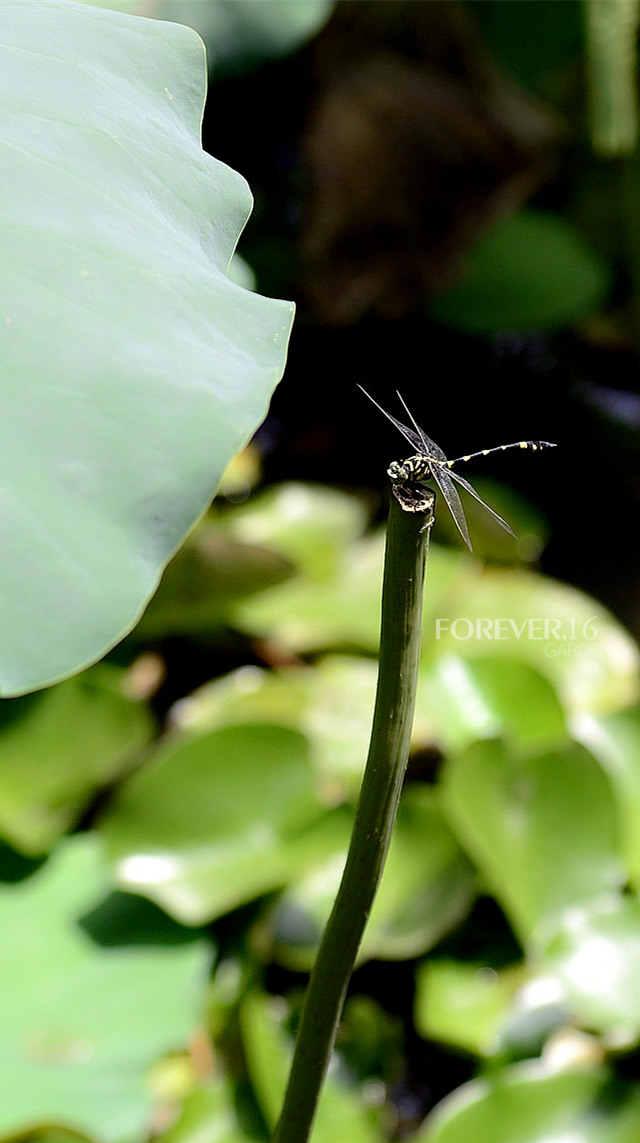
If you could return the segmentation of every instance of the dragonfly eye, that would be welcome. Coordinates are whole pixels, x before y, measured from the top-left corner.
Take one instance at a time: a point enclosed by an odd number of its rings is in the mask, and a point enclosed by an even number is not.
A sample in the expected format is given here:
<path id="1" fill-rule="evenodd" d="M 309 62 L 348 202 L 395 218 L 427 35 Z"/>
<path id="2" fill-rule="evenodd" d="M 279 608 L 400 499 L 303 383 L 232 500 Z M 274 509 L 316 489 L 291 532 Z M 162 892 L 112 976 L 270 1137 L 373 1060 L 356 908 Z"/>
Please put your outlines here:
<path id="1" fill-rule="evenodd" d="M 411 480 L 411 471 L 405 462 L 394 461 L 389 466 L 387 470 L 387 474 L 393 481 L 407 481 Z"/>

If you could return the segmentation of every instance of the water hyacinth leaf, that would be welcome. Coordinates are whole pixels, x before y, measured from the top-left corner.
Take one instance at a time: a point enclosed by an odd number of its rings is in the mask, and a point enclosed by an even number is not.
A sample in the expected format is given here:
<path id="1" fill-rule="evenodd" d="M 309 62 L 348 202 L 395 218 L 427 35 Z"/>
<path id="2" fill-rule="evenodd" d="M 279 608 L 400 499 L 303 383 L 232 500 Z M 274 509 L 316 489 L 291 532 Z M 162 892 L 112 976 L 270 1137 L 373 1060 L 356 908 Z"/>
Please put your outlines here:
<path id="1" fill-rule="evenodd" d="M 601 1066 L 556 1072 L 537 1062 L 518 1065 L 501 1071 L 498 1076 L 465 1084 L 438 1106 L 413 1138 L 415 1143 L 507 1143 L 586 1143 L 635 1143 L 640 1132 L 640 1094 L 637 1088 L 618 1081 L 614 1086 L 613 1075 Z"/>
<path id="2" fill-rule="evenodd" d="M 541 976 L 558 990 L 558 995 L 572 1018 L 589 1029 L 600 1033 L 611 1048 L 627 1049 L 640 1040 L 640 905 L 637 900 L 610 893 L 570 909 L 560 920 L 551 939 L 543 950 Z"/>
<path id="3" fill-rule="evenodd" d="M 280 1110 L 289 1063 L 291 1045 L 284 1029 L 285 1006 L 280 1004 L 272 997 L 254 991 L 248 994 L 243 1001 L 240 1014 L 244 1051 L 252 1083 L 267 1123 L 273 1128 Z M 313 1132 L 314 1143 L 334 1143 L 338 1139 L 348 1139 L 350 1143 L 383 1143 L 384 1136 L 372 1110 L 365 1107 L 358 1092 L 351 1090 L 330 1071 L 321 1092 Z"/>
<path id="4" fill-rule="evenodd" d="M 361 656 L 329 655 L 317 661 L 313 669 L 303 667 L 269 671 L 253 666 L 243 667 L 220 679 L 215 679 L 176 704 L 172 712 L 173 724 L 192 733 L 238 722 L 268 721 L 302 730 L 312 743 L 314 767 L 335 803 L 341 793 L 355 795 L 359 787 L 366 756 L 366 746 L 375 694 L 377 667 L 375 661 Z"/>
<path id="5" fill-rule="evenodd" d="M 464 658 L 447 652 L 422 669 L 419 678 L 416 717 L 418 724 L 423 710 L 429 718 L 431 734 L 445 751 L 459 751 L 480 738 L 503 737 L 521 746 L 538 750 L 567 742 L 566 718 L 560 703 L 549 681 L 526 664 L 507 657 Z"/>
<path id="6" fill-rule="evenodd" d="M 483 501 L 508 522 L 517 537 L 516 541 L 487 514 L 485 507 L 463 491 L 461 497 L 475 556 L 482 560 L 499 564 L 527 564 L 535 561 L 544 549 L 548 538 L 549 528 L 541 513 L 518 492 L 504 484 L 477 474 L 475 468 L 471 482 Z M 439 511 L 434 526 L 434 539 L 438 542 L 443 541 L 455 548 L 459 545 L 459 534 L 450 513 Z M 461 469 L 461 475 L 470 475 Z"/>
<path id="7" fill-rule="evenodd" d="M 234 607 L 234 620 L 242 629 L 274 638 L 288 649 L 299 651 L 321 650 L 347 644 L 377 653 L 380 627 L 380 589 L 385 543 L 383 531 L 356 539 L 337 550 L 335 543 L 331 545 L 331 561 L 323 555 L 313 566 L 300 562 L 298 576 L 283 586 L 266 590 Z M 480 566 L 464 559 L 460 554 L 431 547 L 429 563 L 430 592 L 425 605 L 431 608 L 424 627 L 440 613 L 435 602 L 450 589 L 452 577 L 459 571 L 456 587 L 466 584 L 479 574 Z M 316 528 L 313 520 L 307 515 L 298 527 Z M 308 503 L 309 515 L 314 507 L 311 499 Z"/>
<path id="8" fill-rule="evenodd" d="M 432 791 L 415 785 L 408 787 L 403 796 L 382 882 L 375 901 L 359 953 L 359 959 L 403 959 L 418 955 L 437 942 L 466 915 L 475 894 L 476 880 L 474 872 L 443 817 Z M 344 842 L 323 862 L 298 879 L 283 895 L 274 915 L 276 955 L 282 963 L 299 970 L 309 968 L 338 887 L 346 853 L 348 824 L 345 819 Z"/>
<path id="9" fill-rule="evenodd" d="M 416 1027 L 423 1037 L 454 1045 L 480 1055 L 490 1056 L 496 1049 L 498 1033 L 505 1020 L 515 993 L 522 979 L 522 969 L 512 968 L 497 972 L 487 965 L 439 958 L 422 961 L 417 970 L 415 1011 Z"/>
<path id="10" fill-rule="evenodd" d="M 625 878 L 619 847 L 617 815 L 613 791 L 603 771 L 592 756 L 578 744 L 548 753 L 520 756 L 497 740 L 478 743 L 448 761 L 444 777 L 444 804 L 453 828 L 481 871 L 521 939 L 526 941 L 566 908 L 618 887 Z"/>
<path id="11" fill-rule="evenodd" d="M 377 651 L 380 625 L 380 587 L 384 541 L 382 534 L 376 534 L 351 545 L 344 551 L 340 565 L 329 578 L 321 580 L 300 576 L 287 583 L 264 591 L 234 608 L 234 620 L 243 630 L 273 637 L 287 649 L 301 652 L 329 648 L 348 643 L 373 651 Z"/>
<path id="12" fill-rule="evenodd" d="M 251 1137 L 243 1131 L 237 1120 L 233 1104 L 233 1088 L 220 1077 L 206 1085 L 196 1088 L 187 1095 L 178 1118 L 172 1126 L 158 1138 L 161 1143 L 203 1143 L 203 1140 L 210 1140 L 216 1143 L 252 1143 Z"/>
<path id="13" fill-rule="evenodd" d="M 360 656 L 327 655 L 317 663 L 313 681 L 309 679 L 309 699 L 304 727 L 314 745 L 316 765 L 331 788 L 342 789 L 355 798 L 358 792 L 366 759 L 367 745 L 376 689 L 377 665 L 374 660 Z"/>
<path id="14" fill-rule="evenodd" d="M 302 730 L 304 722 L 304 714 L 308 701 L 308 672 L 306 668 L 300 670 L 290 669 L 281 672 L 247 665 L 209 682 L 176 703 L 171 710 L 171 723 L 182 731 L 192 734 L 202 734 L 222 726 L 256 722 L 267 722 Z"/>
<path id="15" fill-rule="evenodd" d="M 382 531 L 363 537 L 368 517 L 363 503 L 334 489 L 286 484 L 266 492 L 247 505 L 235 509 L 228 521 L 230 532 L 238 541 L 270 548 L 291 561 L 299 574 L 281 588 L 277 586 L 241 603 L 234 610 L 234 621 L 245 630 L 270 636 L 291 650 L 320 649 L 346 643 L 377 651 L 380 619 L 380 587 L 385 538 Z M 443 614 L 432 601 L 451 591 L 452 579 L 459 591 L 479 574 L 480 566 L 464 559 L 459 552 L 432 548 L 429 569 L 430 591 L 424 606 L 434 606 L 433 616 Z"/>
<path id="16" fill-rule="evenodd" d="M 443 814 L 432 789 L 417 784 L 407 789 L 401 803 L 382 882 L 373 906 L 370 925 L 363 938 L 363 955 L 388 959 L 407 959 L 431 947 L 465 917 L 475 896 L 476 876 L 472 866 L 462 851 Z"/>
<path id="17" fill-rule="evenodd" d="M 199 524 L 167 567 L 159 587 L 133 634 L 135 641 L 163 638 L 172 635 L 202 635 L 218 629 L 228 618 L 232 607 L 238 600 L 273 585 L 288 581 L 293 571 L 291 563 L 273 550 L 234 541 L 213 521 L 205 520 Z"/>
<path id="18" fill-rule="evenodd" d="M 0 921 L 3 937 L 0 953 L 0 1000 L 3 1016 L 0 1034 L 0 1070 L 2 1077 L 0 1132 L 3 1136 L 46 1123 L 58 1122 L 106 1143 L 141 1138 L 150 1121 L 154 1101 L 148 1082 L 149 1069 L 169 1051 L 183 1050 L 203 1019 L 209 957 L 208 945 L 200 940 L 174 946 L 102 947 L 94 943 L 82 922 L 110 888 L 98 838 L 86 835 L 65 842 L 39 871 L 21 884 L 0 886 Z"/>
<path id="19" fill-rule="evenodd" d="M 43 853 L 77 818 L 92 795 L 130 765 L 136 753 L 151 738 L 152 724 L 146 708 L 123 694 L 124 673 L 102 665 L 38 694 L 5 701 L 0 705 L 0 834 L 21 852 L 32 855 Z"/>
<path id="20" fill-rule="evenodd" d="M 548 678 L 567 713 L 576 713 L 584 710 L 600 714 L 610 713 L 630 705 L 640 694 L 640 657 L 633 639 L 598 602 L 584 594 L 559 582 L 524 571 L 492 569 L 456 585 L 439 600 L 439 611 L 432 610 L 425 623 L 423 658 L 446 652 L 465 657 L 507 656 L 521 661 Z"/>
<path id="21" fill-rule="evenodd" d="M 273 549 L 292 563 L 304 577 L 320 581 L 329 579 L 340 569 L 343 550 L 362 536 L 367 524 L 367 512 L 364 503 L 357 498 L 331 488 L 290 482 L 264 491 L 247 504 L 238 506 L 225 518 L 231 535 L 242 542 Z"/>
<path id="22" fill-rule="evenodd" d="M 148 896 L 185 924 L 200 924 L 285 883 L 302 868 L 326 853 L 326 843 L 316 826 L 325 809 L 317 795 L 307 740 L 295 730 L 270 724 L 254 723 L 222 728 L 188 740 L 165 744 L 148 764 L 122 785 L 118 798 L 102 823 L 122 888 Z"/>
<path id="23" fill-rule="evenodd" d="M 230 532 L 238 540 L 271 548 L 292 562 L 299 574 L 282 590 L 275 586 L 236 606 L 233 619 L 242 629 L 270 636 L 291 649 L 323 647 L 347 640 L 376 649 L 379 629 L 379 593 L 384 539 L 382 533 L 362 539 L 368 517 L 364 505 L 355 498 L 332 489 L 287 484 L 263 493 L 256 501 L 235 510 L 229 521 Z"/>
<path id="24" fill-rule="evenodd" d="M 242 290 L 226 277 L 227 267 L 252 203 L 244 179 L 202 152 L 199 129 L 207 77 L 202 43 L 190 29 L 59 0 L 6 1 L 0 11 L 0 98 L 5 111 L 0 133 L 6 160 L 0 182 L 0 217 L 3 239 L 0 279 L 3 376 L 0 391 L 1 458 L 0 548 L 0 692 L 15 695 L 54 681 L 97 659 L 133 625 L 156 586 L 163 567 L 210 500 L 228 460 L 258 426 L 283 368 L 292 307 Z"/>
<path id="25" fill-rule="evenodd" d="M 26 1138 L 32 1143 L 93 1143 L 93 1141 L 86 1133 L 72 1130 L 66 1126 L 45 1124 L 36 1126 L 33 1131 L 29 1130 L 26 1136 L 22 1133 L 15 1138 L 17 1143 L 21 1143 Z"/>
<path id="26" fill-rule="evenodd" d="M 640 771 L 637 760 L 640 756 L 640 710 L 636 707 L 604 717 L 599 717 L 587 711 L 582 712 L 572 720 L 572 730 L 575 737 L 596 757 L 609 778 L 617 800 L 620 824 L 622 849 L 629 878 L 637 889 L 640 884 Z"/>
<path id="27" fill-rule="evenodd" d="M 542 678 L 529 677 L 547 711 L 539 734 L 549 740 L 561 732 L 558 706 L 544 679 L 556 694 L 564 712 L 571 714 L 584 710 L 606 714 L 624 708 L 640 695 L 640 658 L 632 638 L 597 601 L 556 581 L 524 571 L 487 569 L 461 552 L 431 546 L 429 566 L 429 591 L 425 599 L 422 658 L 425 669 L 445 655 L 468 660 L 493 658 L 515 660 Z M 233 606 L 234 620 L 242 629 L 275 639 L 289 650 L 302 652 L 350 644 L 375 652 L 379 635 L 379 592 L 384 542 L 381 533 L 360 539 L 361 522 L 341 514 L 341 545 L 330 539 L 316 513 L 323 491 L 301 492 L 294 486 L 282 486 L 254 511 L 251 504 L 240 512 L 237 538 L 274 548 L 296 565 L 299 573 L 285 584 L 266 589 Z M 492 669 L 486 665 L 486 690 L 506 688 L 506 676 L 489 684 Z M 535 735 L 536 729 L 520 710 L 520 734 Z M 304 535 L 312 556 L 302 554 Z"/>
<path id="28" fill-rule="evenodd" d="M 430 305 L 430 313 L 437 321 L 480 335 L 505 330 L 556 329 L 589 315 L 605 298 L 611 279 L 609 267 L 588 245 L 578 230 L 567 219 L 531 210 L 525 210 L 497 224 L 477 245 L 469 257 L 469 272 L 466 278 Z"/>

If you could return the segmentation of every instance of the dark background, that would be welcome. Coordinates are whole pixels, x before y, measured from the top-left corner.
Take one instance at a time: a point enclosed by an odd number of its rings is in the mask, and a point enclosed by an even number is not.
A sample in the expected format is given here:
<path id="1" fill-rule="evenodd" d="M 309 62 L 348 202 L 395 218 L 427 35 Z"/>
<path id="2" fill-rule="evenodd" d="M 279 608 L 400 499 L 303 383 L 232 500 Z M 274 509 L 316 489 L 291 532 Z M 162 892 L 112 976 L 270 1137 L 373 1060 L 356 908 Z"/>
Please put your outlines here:
<path id="1" fill-rule="evenodd" d="M 433 0 L 346 0 L 312 41 L 290 56 L 229 76 L 213 74 L 203 132 L 206 148 L 246 176 L 257 203 L 240 245 L 263 293 L 295 298 L 298 308 L 286 374 L 274 397 L 269 418 L 258 436 L 267 481 L 296 478 L 384 490 L 386 464 L 407 451 L 355 386 L 358 381 L 397 416 L 395 390 L 399 388 L 418 420 L 449 456 L 524 438 L 557 441 L 559 450 L 536 457 L 510 453 L 486 460 L 480 474 L 514 486 L 540 508 L 550 524 L 541 569 L 595 594 L 638 635 L 638 452 L 640 433 L 633 268 L 628 264 L 624 185 L 635 160 L 603 160 L 594 154 L 588 135 L 584 32 L 575 0 L 492 0 L 463 4 Z M 498 221 L 526 203 L 572 222 L 611 270 L 610 288 L 595 313 L 555 328 L 496 328 L 479 336 L 434 320 L 431 304 L 463 279 L 475 244 Z"/>

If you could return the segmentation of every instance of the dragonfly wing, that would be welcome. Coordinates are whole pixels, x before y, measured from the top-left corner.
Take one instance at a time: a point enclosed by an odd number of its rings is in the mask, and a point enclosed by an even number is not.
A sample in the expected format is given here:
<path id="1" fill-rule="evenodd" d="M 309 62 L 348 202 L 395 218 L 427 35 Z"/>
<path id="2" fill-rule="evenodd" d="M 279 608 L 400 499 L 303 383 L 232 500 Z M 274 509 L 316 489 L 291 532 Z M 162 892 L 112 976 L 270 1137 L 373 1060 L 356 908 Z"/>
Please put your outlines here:
<path id="1" fill-rule="evenodd" d="M 446 474 L 451 477 L 467 491 L 476 501 L 480 503 L 483 507 L 496 521 L 500 525 L 515 538 L 517 538 L 509 524 L 482 499 L 470 483 L 456 472 L 451 471 Z M 431 467 L 435 477 L 435 469 L 439 466 L 435 465 Z"/>
<path id="2" fill-rule="evenodd" d="M 400 422 L 383 408 L 378 403 L 358 382 L 358 387 L 383 414 L 400 432 L 416 451 L 422 454 L 424 451 L 422 439 L 422 434 L 419 435 L 410 428 Z"/>
<path id="3" fill-rule="evenodd" d="M 453 474 L 439 463 L 432 463 L 430 467 L 433 479 L 440 491 L 447 505 L 457 527 L 468 548 L 472 551 L 472 547 L 469 536 L 467 524 L 461 500 L 452 478 Z"/>
<path id="4" fill-rule="evenodd" d="M 420 444 L 421 451 L 427 458 L 441 461 L 443 464 L 447 463 L 447 457 L 440 447 L 420 428 L 405 402 L 401 394 L 396 390 L 397 395 L 412 423 L 417 433 Z"/>

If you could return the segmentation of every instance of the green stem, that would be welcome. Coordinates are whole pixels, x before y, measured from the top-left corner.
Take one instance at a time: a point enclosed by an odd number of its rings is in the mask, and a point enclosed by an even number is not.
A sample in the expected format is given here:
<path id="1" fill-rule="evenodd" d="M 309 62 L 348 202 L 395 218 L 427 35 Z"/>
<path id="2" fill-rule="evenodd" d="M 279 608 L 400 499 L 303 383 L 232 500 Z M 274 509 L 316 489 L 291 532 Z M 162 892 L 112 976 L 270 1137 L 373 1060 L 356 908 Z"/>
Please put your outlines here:
<path id="1" fill-rule="evenodd" d="M 432 499 L 426 515 L 404 511 L 393 497 L 389 517 L 382 597 L 382 615 L 378 682 L 371 740 L 350 846 L 341 883 L 312 971 L 304 1003 L 288 1085 L 273 1143 L 307 1143 L 321 1088 L 331 1054 L 354 962 L 385 863 L 407 763 L 415 702 L 420 646 L 423 586 L 428 552 Z"/>
<path id="2" fill-rule="evenodd" d="M 623 236 L 627 265 L 631 286 L 629 307 L 631 333 L 636 351 L 640 354 L 640 166 L 640 157 L 637 150 L 634 154 L 622 159 L 620 172 L 621 186 L 621 209 L 623 217 Z"/>

